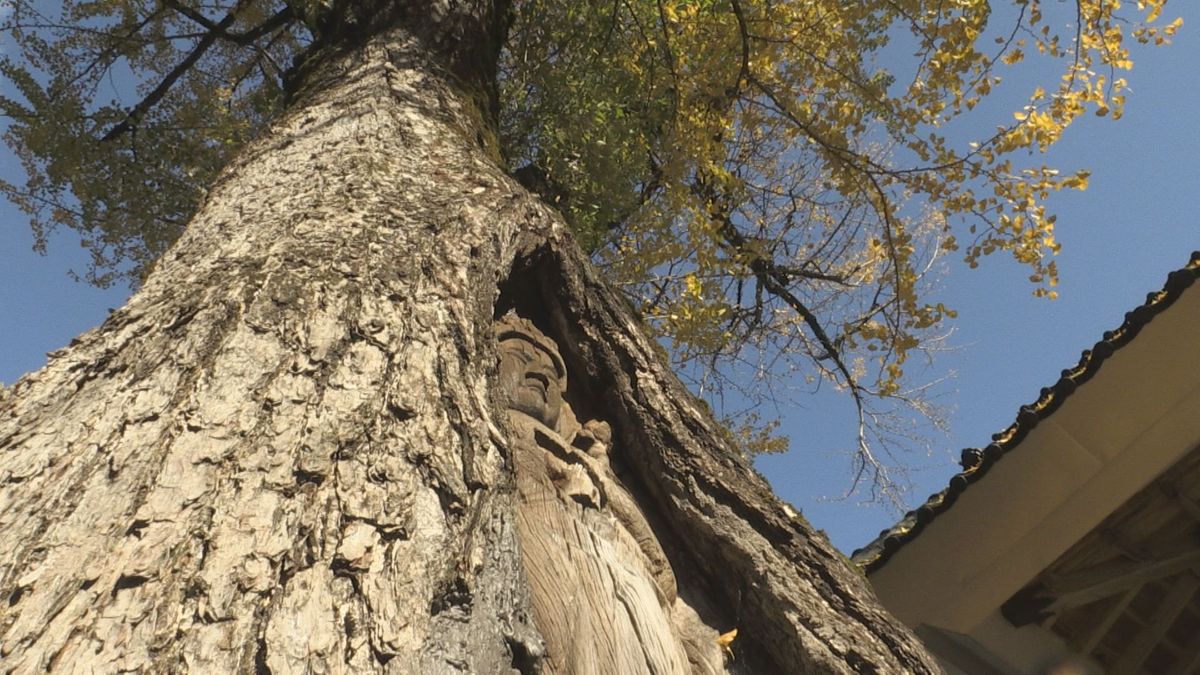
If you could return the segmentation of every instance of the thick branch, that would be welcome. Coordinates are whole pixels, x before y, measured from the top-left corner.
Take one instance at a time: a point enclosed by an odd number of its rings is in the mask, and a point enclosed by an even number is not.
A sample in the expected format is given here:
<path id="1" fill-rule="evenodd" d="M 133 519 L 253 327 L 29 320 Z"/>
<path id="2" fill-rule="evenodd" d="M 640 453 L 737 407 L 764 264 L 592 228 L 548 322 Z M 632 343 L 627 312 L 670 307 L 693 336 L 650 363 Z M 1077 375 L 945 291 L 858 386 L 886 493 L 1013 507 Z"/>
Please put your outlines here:
<path id="1" fill-rule="evenodd" d="M 816 357 L 831 359 L 851 390 L 856 400 L 860 401 L 860 392 L 856 380 L 840 356 L 840 351 L 811 309 L 788 288 L 789 278 L 797 270 L 781 268 L 772 260 L 758 253 L 751 251 L 746 238 L 733 223 L 728 209 L 719 208 L 714 190 L 703 183 L 694 187 L 706 201 L 713 205 L 709 213 L 718 223 L 718 231 L 726 246 L 741 256 L 749 258 L 748 267 L 766 290 L 787 304 L 802 318 L 812 334 L 826 354 Z"/>
<path id="2" fill-rule="evenodd" d="M 164 0 L 165 4 L 205 27 L 207 31 L 199 40 L 185 59 L 166 75 L 156 88 L 147 95 L 127 114 L 126 118 L 107 132 L 100 140 L 109 142 L 123 134 L 134 130 L 141 119 L 164 98 L 177 81 L 200 60 L 210 47 L 220 38 L 242 45 L 253 45 L 256 40 L 288 24 L 295 16 L 290 7 L 286 7 L 256 27 L 243 33 L 231 33 L 227 30 L 235 21 L 242 2 L 238 3 L 221 21 L 215 24 L 201 14 L 180 4 L 175 0 Z"/>
<path id="3" fill-rule="evenodd" d="M 210 31 L 203 36 L 184 60 L 179 64 L 145 97 L 129 112 L 125 119 L 104 135 L 101 140 L 106 142 L 135 129 L 137 124 L 146 113 L 164 98 L 176 81 L 186 73 L 204 54 L 219 37 L 218 31 Z M 222 31 L 232 25 L 235 20 L 239 3 L 216 27 Z"/>
<path id="4" fill-rule="evenodd" d="M 888 471 L 872 450 L 867 439 L 867 412 L 864 389 L 855 377 L 844 360 L 839 343 L 831 338 L 814 312 L 789 287 L 791 269 L 780 267 L 773 259 L 751 250 L 746 237 L 738 230 L 731 217 L 731 209 L 722 206 L 716 191 L 701 180 L 693 189 L 710 206 L 710 215 L 718 223 L 718 233 L 723 239 L 726 247 L 749 259 L 748 265 L 762 289 L 786 304 L 802 319 L 824 353 L 811 355 L 817 361 L 831 361 L 837 374 L 842 378 L 853 399 L 858 420 L 858 443 L 857 460 L 861 462 L 849 492 L 856 489 L 868 469 L 873 473 L 873 482 L 882 489 L 896 507 L 903 507 L 892 489 L 893 483 Z"/>
<path id="5" fill-rule="evenodd" d="M 244 46 L 250 46 L 259 38 L 285 25 L 296 17 L 290 6 L 286 6 L 274 15 L 262 23 L 248 31 L 241 33 L 231 33 L 220 23 L 215 23 L 199 12 L 175 0 L 163 0 L 165 5 L 173 9 L 202 26 L 222 39 Z"/>

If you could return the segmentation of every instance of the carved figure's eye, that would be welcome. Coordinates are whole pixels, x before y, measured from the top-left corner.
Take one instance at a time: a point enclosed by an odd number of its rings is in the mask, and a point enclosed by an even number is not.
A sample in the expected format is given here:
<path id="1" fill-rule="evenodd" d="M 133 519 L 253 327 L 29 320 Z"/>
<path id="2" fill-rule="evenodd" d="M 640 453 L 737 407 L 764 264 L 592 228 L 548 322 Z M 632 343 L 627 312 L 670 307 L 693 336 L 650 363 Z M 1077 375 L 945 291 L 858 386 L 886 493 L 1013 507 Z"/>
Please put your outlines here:
<path id="1" fill-rule="evenodd" d="M 538 370 L 530 370 L 525 373 L 526 379 L 530 379 L 538 381 L 544 388 L 549 389 L 551 384 L 550 377 Z"/>

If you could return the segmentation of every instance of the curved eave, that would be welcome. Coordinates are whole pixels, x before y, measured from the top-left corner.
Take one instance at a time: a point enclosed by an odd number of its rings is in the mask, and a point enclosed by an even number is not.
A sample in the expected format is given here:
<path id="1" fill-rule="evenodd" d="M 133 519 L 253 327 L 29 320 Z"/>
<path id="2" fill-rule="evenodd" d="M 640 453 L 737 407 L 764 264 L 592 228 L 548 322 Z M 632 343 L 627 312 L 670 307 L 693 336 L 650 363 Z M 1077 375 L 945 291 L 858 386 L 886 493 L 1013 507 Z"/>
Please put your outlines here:
<path id="1" fill-rule="evenodd" d="M 993 436 L 992 442 L 983 449 L 965 449 L 962 454 L 963 471 L 951 478 L 947 488 L 930 496 L 923 505 L 908 513 L 894 526 L 881 532 L 877 538 L 851 555 L 852 561 L 869 574 L 883 567 L 894 554 L 919 535 L 926 526 L 951 507 L 968 487 L 981 479 L 1002 458 L 1017 447 L 1040 422 L 1050 416 L 1079 388 L 1099 372 L 1104 362 L 1118 350 L 1130 343 L 1143 327 L 1172 305 L 1186 289 L 1200 277 L 1200 251 L 1194 251 L 1186 266 L 1169 274 L 1162 290 L 1148 294 L 1146 302 L 1127 313 L 1120 327 L 1107 333 L 1090 349 L 1084 351 L 1077 365 L 1063 371 L 1060 378 L 1054 385 L 1042 389 L 1037 400 L 1020 408 L 1015 421 L 1004 431 Z"/>

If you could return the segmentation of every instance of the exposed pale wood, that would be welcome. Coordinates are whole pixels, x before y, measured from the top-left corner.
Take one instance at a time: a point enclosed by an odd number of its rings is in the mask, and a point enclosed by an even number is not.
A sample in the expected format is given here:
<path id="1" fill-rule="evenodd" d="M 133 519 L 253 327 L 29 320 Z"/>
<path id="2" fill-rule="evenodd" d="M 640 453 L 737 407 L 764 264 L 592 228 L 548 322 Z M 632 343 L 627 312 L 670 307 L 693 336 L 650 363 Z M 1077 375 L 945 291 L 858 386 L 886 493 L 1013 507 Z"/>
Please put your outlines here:
<path id="1" fill-rule="evenodd" d="M 610 483 L 598 490 L 591 477 L 576 469 L 580 464 L 560 459 L 572 451 L 551 430 L 538 428 L 535 422 L 514 412 L 511 425 L 536 444 L 515 448 L 519 501 L 518 524 L 525 567 L 531 586 L 534 614 L 547 646 L 546 675 L 604 675 L 608 673 L 691 673 L 709 675 L 725 672 L 723 655 L 715 641 L 719 633 L 711 627 L 685 634 L 682 628 L 701 628 L 699 621 L 678 622 L 673 615 L 678 603 L 673 580 L 667 589 L 657 582 L 647 558 L 633 535 L 606 508 L 615 486 Z M 690 619 L 696 615 L 690 608 L 679 607 Z M 700 657 L 689 666 L 689 653 Z M 684 645 L 692 637 L 693 650 Z M 543 449 L 555 445 L 553 454 Z"/>
<path id="2" fill-rule="evenodd" d="M 1164 600 L 1148 623 L 1120 656 L 1109 671 L 1110 675 L 1131 675 L 1139 670 L 1142 664 L 1151 653 L 1178 617 L 1190 603 L 1194 594 L 1200 586 L 1200 581 L 1193 572 L 1184 572 L 1172 585 Z"/>
<path id="3" fill-rule="evenodd" d="M 1052 578 L 1047 581 L 1047 586 L 1054 600 L 1050 606 L 1052 610 L 1067 608 L 1083 605 L 1141 585 L 1154 580 L 1171 576 L 1200 564 L 1200 547 L 1191 546 L 1182 552 L 1162 558 L 1138 562 L 1124 560 L 1101 564 L 1095 567 Z"/>
<path id="4" fill-rule="evenodd" d="M 1090 655 L 1127 608 L 1142 587 L 1140 585 L 1126 591 L 1104 617 L 1092 630 L 1081 646 L 1081 654 Z"/>
<path id="5" fill-rule="evenodd" d="M 678 580 L 660 541 L 645 515 L 655 510 L 653 503 L 641 503 L 627 490 L 611 468 L 612 436 L 610 424 L 598 419 L 579 421 L 564 399 L 568 388 L 568 373 L 556 343 L 528 320 L 509 314 L 496 323 L 500 357 L 498 386 L 506 401 L 518 496 L 517 523 L 524 569 L 529 580 L 535 621 L 546 643 L 545 675 L 602 675 L 606 673 L 690 673 L 698 675 L 726 674 L 726 659 L 717 643 L 719 631 L 706 624 L 678 592 Z M 583 408 L 598 409 L 594 403 L 575 398 Z"/>

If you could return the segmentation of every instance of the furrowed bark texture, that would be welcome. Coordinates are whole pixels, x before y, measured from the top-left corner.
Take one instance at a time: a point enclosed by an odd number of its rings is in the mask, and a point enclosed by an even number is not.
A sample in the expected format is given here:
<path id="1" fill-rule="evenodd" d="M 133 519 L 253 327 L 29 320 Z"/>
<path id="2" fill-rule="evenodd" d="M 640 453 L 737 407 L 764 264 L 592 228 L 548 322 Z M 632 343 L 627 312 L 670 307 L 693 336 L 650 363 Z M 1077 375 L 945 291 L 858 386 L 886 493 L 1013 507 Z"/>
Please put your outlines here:
<path id="1" fill-rule="evenodd" d="M 492 385 L 497 371 L 492 319 L 513 306 L 533 314 L 559 344 L 579 393 L 615 430 L 645 507 L 676 568 L 719 623 L 740 629 L 737 670 L 788 673 L 930 672 L 937 670 L 910 633 L 883 612 L 864 582 L 822 537 L 786 512 L 667 369 L 619 300 L 596 275 L 553 213 L 502 173 L 480 147 L 479 110 L 426 56 L 428 46 L 394 29 L 315 67 L 292 110 L 224 172 L 186 232 L 131 301 L 0 398 L 0 657 L 4 672 L 236 672 L 457 673 L 538 672 L 541 652 L 520 558 L 508 422 Z"/>
<path id="2" fill-rule="evenodd" d="M 0 566 L 0 657 L 6 670 L 254 672 L 504 672 L 537 642 L 528 622 L 515 538 L 511 482 L 488 392 L 495 359 L 491 330 L 494 298 L 520 229 L 546 227 L 545 211 L 476 148 L 473 122 L 432 66 L 421 61 L 421 45 L 398 33 L 367 45 L 321 76 L 330 85 L 309 96 L 223 175 L 185 235 L 129 304 L 15 387 L 0 417 L 0 532 L 4 533 Z"/>

